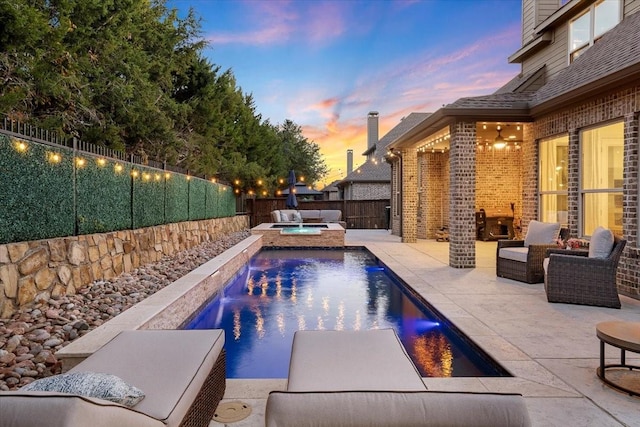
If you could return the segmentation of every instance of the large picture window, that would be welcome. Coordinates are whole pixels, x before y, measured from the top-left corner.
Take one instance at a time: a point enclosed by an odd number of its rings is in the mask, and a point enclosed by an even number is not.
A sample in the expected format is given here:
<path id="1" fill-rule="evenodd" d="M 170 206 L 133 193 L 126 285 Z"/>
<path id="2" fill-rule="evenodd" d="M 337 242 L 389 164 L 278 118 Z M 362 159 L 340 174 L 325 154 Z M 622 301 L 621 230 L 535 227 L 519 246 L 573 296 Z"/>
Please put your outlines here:
<path id="1" fill-rule="evenodd" d="M 621 19 L 621 0 L 600 0 L 591 5 L 584 13 L 570 22 L 569 35 L 569 61 L 572 62 L 589 47 L 593 45 L 601 36 L 619 23 Z"/>
<path id="2" fill-rule="evenodd" d="M 539 178 L 540 220 L 546 222 L 559 222 L 566 227 L 568 220 L 568 135 L 554 138 L 540 141 L 539 146 Z"/>
<path id="3" fill-rule="evenodd" d="M 619 122 L 582 131 L 580 137 L 580 161 L 582 234 L 589 236 L 597 226 L 601 226 L 611 229 L 615 234 L 622 235 L 622 208 L 624 122 Z"/>

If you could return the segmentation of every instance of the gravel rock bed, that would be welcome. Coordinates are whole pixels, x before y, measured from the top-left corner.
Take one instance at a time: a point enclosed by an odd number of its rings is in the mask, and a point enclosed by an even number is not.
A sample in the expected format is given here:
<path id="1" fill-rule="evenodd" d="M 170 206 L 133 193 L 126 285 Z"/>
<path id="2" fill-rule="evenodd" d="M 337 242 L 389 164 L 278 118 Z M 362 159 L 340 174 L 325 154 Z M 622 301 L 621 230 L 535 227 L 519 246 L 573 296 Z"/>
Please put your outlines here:
<path id="1" fill-rule="evenodd" d="M 76 295 L 69 295 L 39 303 L 18 311 L 9 319 L 0 319 L 0 390 L 15 390 L 39 378 L 61 373 L 61 366 L 54 353 L 61 348 L 161 289 L 249 236 L 249 230 L 228 234 L 216 241 L 207 242 L 197 247 L 179 253 L 172 257 L 166 257 L 157 263 L 149 264 L 110 280 L 97 281 L 79 290 Z"/>

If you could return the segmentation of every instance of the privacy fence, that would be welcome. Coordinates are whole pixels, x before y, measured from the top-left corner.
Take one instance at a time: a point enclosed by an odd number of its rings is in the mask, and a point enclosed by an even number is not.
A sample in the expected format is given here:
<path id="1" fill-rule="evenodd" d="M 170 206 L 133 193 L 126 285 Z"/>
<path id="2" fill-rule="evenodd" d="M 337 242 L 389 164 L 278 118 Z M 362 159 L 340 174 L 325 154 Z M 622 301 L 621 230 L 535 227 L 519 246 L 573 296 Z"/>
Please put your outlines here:
<path id="1" fill-rule="evenodd" d="M 314 210 L 333 209 L 342 211 L 342 220 L 346 222 L 348 229 L 389 229 L 389 211 L 390 199 L 382 199 L 380 200 L 329 200 L 299 201 L 298 205 L 298 209 L 303 210 Z M 271 222 L 271 211 L 282 209 L 286 209 L 286 199 L 282 198 L 266 198 L 262 199 L 248 199 L 246 205 L 246 212 L 250 219 L 251 228 L 265 222 Z"/>
<path id="2" fill-rule="evenodd" d="M 73 138 L 71 143 L 58 140 L 46 133 L 33 128 L 9 126 L 5 120 L 0 130 L 0 244 L 49 238 L 124 230 L 177 222 L 234 216 L 236 208 L 234 194 L 230 187 L 205 179 L 176 172 L 174 168 L 161 164 L 138 164 L 140 159 L 123 153 L 81 143 Z"/>

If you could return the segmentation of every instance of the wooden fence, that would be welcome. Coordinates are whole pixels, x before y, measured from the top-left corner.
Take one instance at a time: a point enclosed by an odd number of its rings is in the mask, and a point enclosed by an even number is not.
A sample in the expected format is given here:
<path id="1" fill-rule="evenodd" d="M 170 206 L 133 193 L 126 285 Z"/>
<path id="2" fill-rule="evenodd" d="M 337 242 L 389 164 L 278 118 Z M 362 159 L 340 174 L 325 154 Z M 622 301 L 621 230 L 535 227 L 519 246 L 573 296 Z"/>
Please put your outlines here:
<path id="1" fill-rule="evenodd" d="M 342 218 L 347 224 L 347 228 L 352 229 L 389 229 L 388 217 L 390 201 L 386 199 L 384 200 L 333 200 L 299 201 L 298 210 L 312 210 L 333 209 L 342 211 Z M 271 211 L 282 209 L 286 209 L 284 198 L 263 198 L 259 199 L 246 199 L 246 213 L 249 217 L 252 228 L 262 223 L 271 222 Z"/>

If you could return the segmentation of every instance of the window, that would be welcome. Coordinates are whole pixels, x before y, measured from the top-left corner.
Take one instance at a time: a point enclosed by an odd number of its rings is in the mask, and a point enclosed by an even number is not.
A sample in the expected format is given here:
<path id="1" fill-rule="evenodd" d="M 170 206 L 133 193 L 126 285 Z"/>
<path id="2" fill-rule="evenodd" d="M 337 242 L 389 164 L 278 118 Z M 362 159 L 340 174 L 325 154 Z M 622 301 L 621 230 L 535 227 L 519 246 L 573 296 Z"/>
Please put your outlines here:
<path id="1" fill-rule="evenodd" d="M 540 161 L 539 176 L 540 220 L 546 222 L 558 222 L 566 226 L 568 222 L 568 135 L 540 141 L 539 146 L 539 157 Z"/>
<path id="2" fill-rule="evenodd" d="M 601 36 L 620 22 L 621 16 L 621 0 L 600 0 L 591 5 L 584 13 L 570 22 L 569 35 L 569 59 L 571 63 L 581 54 L 596 42 Z"/>
<path id="3" fill-rule="evenodd" d="M 583 235 L 590 235 L 596 227 L 601 226 L 611 229 L 615 234 L 622 235 L 622 203 L 624 126 L 623 121 L 582 131 L 580 137 L 580 177 L 581 209 L 581 231 Z"/>

